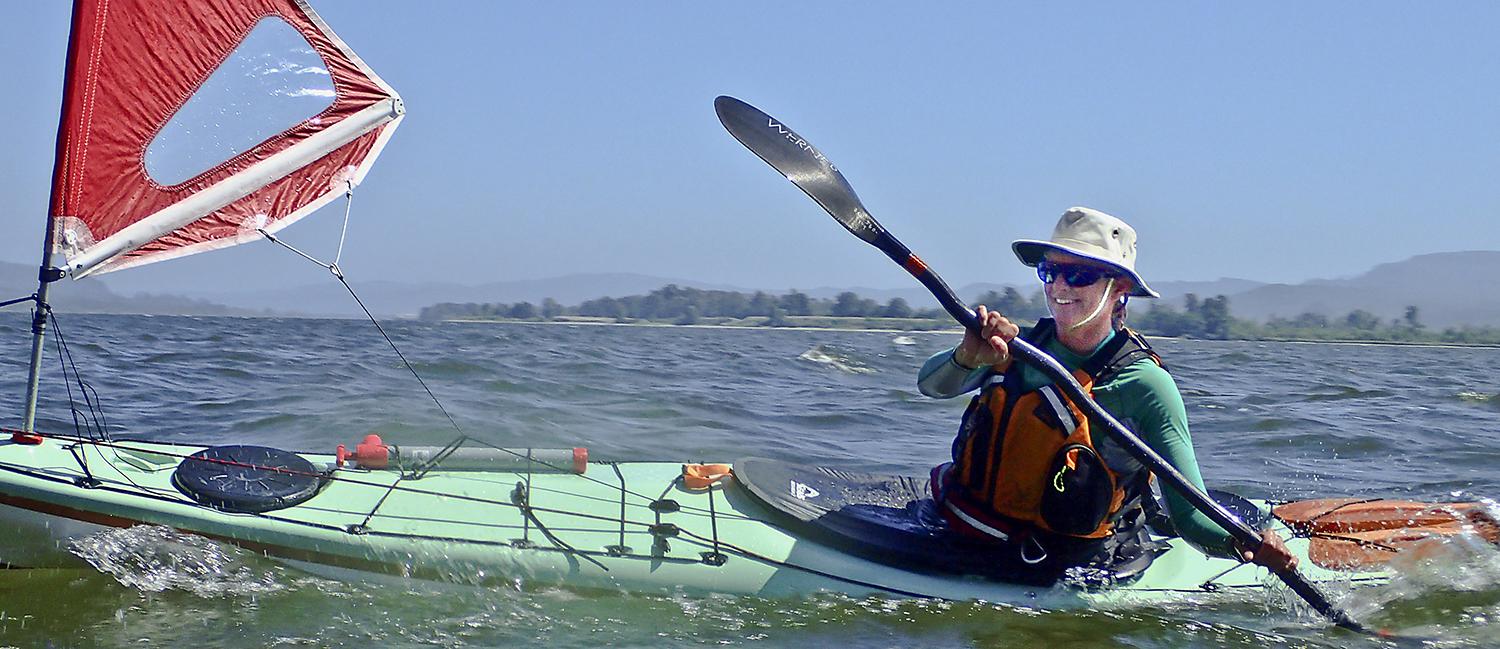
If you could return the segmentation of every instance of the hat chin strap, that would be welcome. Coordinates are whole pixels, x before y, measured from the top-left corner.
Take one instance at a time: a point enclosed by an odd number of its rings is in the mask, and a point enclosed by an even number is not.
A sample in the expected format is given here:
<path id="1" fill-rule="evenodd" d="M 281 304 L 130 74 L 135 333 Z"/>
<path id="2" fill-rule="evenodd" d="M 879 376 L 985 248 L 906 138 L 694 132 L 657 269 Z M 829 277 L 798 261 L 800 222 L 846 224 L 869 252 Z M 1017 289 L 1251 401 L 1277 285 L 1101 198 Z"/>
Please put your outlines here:
<path id="1" fill-rule="evenodd" d="M 1115 278 L 1109 277 L 1098 304 L 1091 314 L 1086 318 L 1077 323 L 1071 325 L 1066 329 L 1070 332 L 1074 331 L 1087 325 L 1099 316 L 1103 312 L 1114 284 Z"/>

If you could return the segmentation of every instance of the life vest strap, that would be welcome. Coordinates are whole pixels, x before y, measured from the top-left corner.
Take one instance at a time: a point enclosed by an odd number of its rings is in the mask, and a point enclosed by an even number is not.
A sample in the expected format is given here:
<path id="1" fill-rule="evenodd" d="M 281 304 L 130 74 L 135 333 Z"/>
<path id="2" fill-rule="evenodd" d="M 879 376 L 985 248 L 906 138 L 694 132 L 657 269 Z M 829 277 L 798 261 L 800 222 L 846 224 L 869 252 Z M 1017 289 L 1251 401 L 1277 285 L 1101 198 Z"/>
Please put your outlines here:
<path id="1" fill-rule="evenodd" d="M 1008 542 L 1012 539 L 1011 535 L 992 526 L 965 512 L 952 498 L 944 499 L 943 504 L 946 510 L 973 530 L 1003 542 Z"/>

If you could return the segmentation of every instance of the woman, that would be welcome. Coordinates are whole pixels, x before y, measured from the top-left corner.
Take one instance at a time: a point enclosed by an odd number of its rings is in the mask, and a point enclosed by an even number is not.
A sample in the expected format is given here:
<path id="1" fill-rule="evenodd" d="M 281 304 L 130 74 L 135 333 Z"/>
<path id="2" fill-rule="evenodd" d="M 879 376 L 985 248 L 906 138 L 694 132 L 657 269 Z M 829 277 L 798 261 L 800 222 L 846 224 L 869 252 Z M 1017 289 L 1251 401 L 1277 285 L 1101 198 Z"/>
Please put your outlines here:
<path id="1" fill-rule="evenodd" d="M 1022 333 L 1015 323 L 981 305 L 977 308 L 982 332 L 968 332 L 959 346 L 929 358 L 918 377 L 919 390 L 934 398 L 949 398 L 977 389 L 953 446 L 954 461 L 933 469 L 933 492 L 945 516 L 958 532 L 997 543 L 1004 571 L 1020 581 L 1050 583 L 1072 568 L 1099 568 L 1112 577 L 1136 574 L 1156 555 L 1145 526 L 1156 510 L 1149 473 L 1100 427 L 1091 427 L 1082 412 L 1037 369 L 1011 360 L 1008 342 Z M 1159 297 L 1135 271 L 1135 230 L 1119 219 L 1093 209 L 1074 207 L 1063 214 L 1049 241 L 1019 240 L 1011 245 L 1020 262 L 1037 268 L 1052 319 L 1044 318 L 1023 337 L 1067 366 L 1097 401 L 1200 489 L 1204 489 L 1187 426 L 1185 407 L 1172 377 L 1144 339 L 1123 326 L 1129 297 Z M 1277 571 L 1293 568 L 1297 562 L 1276 534 L 1267 530 L 1258 550 L 1239 548 L 1228 534 L 1171 489 L 1164 489 L 1167 513 L 1177 533 L 1206 553 L 1249 560 Z"/>

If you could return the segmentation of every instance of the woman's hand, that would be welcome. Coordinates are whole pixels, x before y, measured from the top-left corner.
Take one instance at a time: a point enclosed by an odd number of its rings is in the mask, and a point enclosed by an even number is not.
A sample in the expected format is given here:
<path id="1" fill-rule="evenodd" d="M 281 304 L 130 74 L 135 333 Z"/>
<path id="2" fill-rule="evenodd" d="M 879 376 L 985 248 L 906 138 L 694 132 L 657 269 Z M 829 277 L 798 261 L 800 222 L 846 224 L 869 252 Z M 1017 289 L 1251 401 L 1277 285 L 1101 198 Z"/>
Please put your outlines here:
<path id="1" fill-rule="evenodd" d="M 1259 548 L 1253 551 L 1246 548 L 1237 542 L 1235 544 L 1243 560 L 1263 566 L 1276 573 L 1283 573 L 1295 569 L 1298 563 L 1297 557 L 1290 552 L 1280 537 L 1274 531 L 1266 530 L 1262 532 L 1262 540 Z"/>
<path id="2" fill-rule="evenodd" d="M 977 307 L 978 320 L 981 324 L 981 332 L 977 335 L 972 331 L 966 330 L 963 341 L 954 351 L 954 360 L 963 367 L 974 368 L 982 366 L 1002 366 L 1010 361 L 1008 342 L 1020 333 L 1020 328 L 999 313 L 987 310 L 985 306 L 981 305 Z"/>

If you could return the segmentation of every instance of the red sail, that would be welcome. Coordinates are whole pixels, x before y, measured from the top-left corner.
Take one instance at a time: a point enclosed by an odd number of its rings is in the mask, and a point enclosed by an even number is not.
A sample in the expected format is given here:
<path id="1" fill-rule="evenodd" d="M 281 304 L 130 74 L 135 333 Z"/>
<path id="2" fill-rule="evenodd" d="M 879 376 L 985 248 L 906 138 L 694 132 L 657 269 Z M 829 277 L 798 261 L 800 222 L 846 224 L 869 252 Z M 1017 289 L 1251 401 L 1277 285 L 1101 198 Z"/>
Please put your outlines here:
<path id="1" fill-rule="evenodd" d="M 65 268 L 76 277 L 242 243 L 280 229 L 324 205 L 361 180 L 403 114 L 400 99 L 328 27 L 304 2 L 293 0 L 80 0 L 75 5 L 50 210 L 54 225 L 54 250 L 66 256 Z M 302 75 L 319 80 L 327 90 L 260 93 L 289 97 L 312 95 L 324 108 L 267 132 L 250 129 L 251 139 L 240 145 L 219 143 L 217 129 L 232 130 L 263 117 L 255 108 L 193 110 L 195 122 L 172 121 L 207 86 L 225 86 L 214 92 L 234 100 L 245 93 L 214 79 L 232 55 L 252 62 L 262 74 Z M 241 45 L 279 31 L 289 34 L 314 65 L 290 66 L 237 50 Z M 147 151 L 162 140 L 203 139 L 206 148 L 228 151 L 223 159 L 189 147 L 188 163 L 174 171 L 162 171 L 164 156 Z"/>

